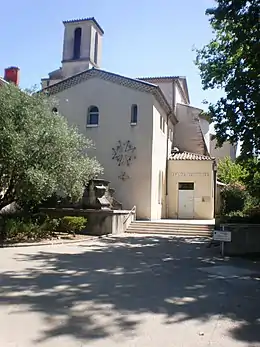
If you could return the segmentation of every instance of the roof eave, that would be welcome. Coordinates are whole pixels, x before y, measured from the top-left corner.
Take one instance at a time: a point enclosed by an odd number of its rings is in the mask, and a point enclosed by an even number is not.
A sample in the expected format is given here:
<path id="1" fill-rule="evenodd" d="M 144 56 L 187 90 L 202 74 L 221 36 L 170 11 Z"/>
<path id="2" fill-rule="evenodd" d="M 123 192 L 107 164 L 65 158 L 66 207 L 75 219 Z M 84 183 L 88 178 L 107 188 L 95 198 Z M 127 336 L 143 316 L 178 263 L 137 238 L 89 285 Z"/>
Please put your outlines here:
<path id="1" fill-rule="evenodd" d="M 102 78 L 102 74 L 110 75 L 113 79 L 117 78 L 122 80 L 127 80 L 143 87 L 143 91 L 152 93 L 157 100 L 161 105 L 167 114 L 171 114 L 172 110 L 169 104 L 161 90 L 157 85 L 147 82 L 120 75 L 100 69 L 93 68 L 84 71 L 72 76 L 68 77 L 68 78 L 56 83 L 41 90 L 40 92 L 45 92 L 50 94 L 56 94 L 65 89 L 70 88 L 69 87 L 62 89 L 62 85 L 69 85 L 69 81 L 73 81 L 76 78 L 81 78 L 82 76 L 82 81 L 84 81 L 84 75 L 90 74 L 92 78 L 96 75 Z M 56 91 L 59 87 L 60 85 L 62 90 Z M 120 82 L 117 83 L 120 84 Z"/>
<path id="2" fill-rule="evenodd" d="M 67 20 L 63 21 L 63 24 L 72 23 L 79 23 L 85 21 L 91 21 L 95 24 L 102 34 L 104 34 L 104 30 L 101 27 L 97 21 L 94 17 L 89 17 L 87 18 L 82 18 L 70 20 Z"/>

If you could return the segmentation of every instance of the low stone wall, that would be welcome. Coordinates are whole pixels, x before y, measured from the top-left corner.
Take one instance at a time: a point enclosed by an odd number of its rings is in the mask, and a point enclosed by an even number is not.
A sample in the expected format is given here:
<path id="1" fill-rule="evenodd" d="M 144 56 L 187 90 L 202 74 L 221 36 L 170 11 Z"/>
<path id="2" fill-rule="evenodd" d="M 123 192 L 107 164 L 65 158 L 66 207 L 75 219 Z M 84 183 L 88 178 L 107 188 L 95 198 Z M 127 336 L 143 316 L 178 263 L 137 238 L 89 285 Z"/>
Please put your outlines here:
<path id="1" fill-rule="evenodd" d="M 88 221 L 86 230 L 82 232 L 91 235 L 96 235 L 98 236 L 112 234 L 117 234 L 125 232 L 130 224 L 136 217 L 134 212 L 130 213 L 130 211 L 126 210 L 105 210 L 85 209 L 63 208 L 42 208 L 41 211 L 54 218 L 59 218 L 65 216 L 82 216 L 86 217 Z"/>
<path id="2" fill-rule="evenodd" d="M 260 224 L 221 224 L 221 230 L 224 225 L 224 229 L 231 232 L 231 242 L 225 243 L 224 249 L 225 255 L 240 255 L 253 254 L 260 253 Z"/>

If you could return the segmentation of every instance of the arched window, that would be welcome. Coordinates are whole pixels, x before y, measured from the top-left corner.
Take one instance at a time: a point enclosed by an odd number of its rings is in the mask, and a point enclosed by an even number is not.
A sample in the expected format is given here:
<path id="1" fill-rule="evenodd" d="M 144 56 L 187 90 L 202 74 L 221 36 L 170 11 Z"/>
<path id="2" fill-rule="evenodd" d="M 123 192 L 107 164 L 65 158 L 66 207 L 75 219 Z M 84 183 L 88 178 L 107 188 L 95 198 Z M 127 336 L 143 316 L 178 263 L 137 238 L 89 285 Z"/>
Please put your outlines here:
<path id="1" fill-rule="evenodd" d="M 94 50 L 95 48 L 94 53 L 94 60 L 95 64 L 97 64 L 98 54 L 98 34 L 96 31 L 95 36 L 95 45 Z"/>
<path id="2" fill-rule="evenodd" d="M 91 106 L 88 108 L 87 121 L 87 126 L 91 126 L 98 125 L 99 123 L 99 110 L 97 106 Z"/>
<path id="3" fill-rule="evenodd" d="M 136 104 L 133 104 L 131 107 L 131 124 L 133 125 L 137 124 L 138 110 L 138 108 Z"/>
<path id="4" fill-rule="evenodd" d="M 73 55 L 73 59 L 79 59 L 80 57 L 81 41 L 82 29 L 79 27 L 75 29 L 74 36 L 74 42 Z"/>

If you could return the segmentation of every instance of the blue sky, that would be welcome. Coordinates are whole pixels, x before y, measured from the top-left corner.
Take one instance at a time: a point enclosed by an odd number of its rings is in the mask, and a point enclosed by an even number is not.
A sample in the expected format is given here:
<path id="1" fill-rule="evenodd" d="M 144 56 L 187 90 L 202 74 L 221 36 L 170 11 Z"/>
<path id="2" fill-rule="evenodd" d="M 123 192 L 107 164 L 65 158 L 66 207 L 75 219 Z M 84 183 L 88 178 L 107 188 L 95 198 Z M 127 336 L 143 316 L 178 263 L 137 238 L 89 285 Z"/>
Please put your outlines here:
<path id="1" fill-rule="evenodd" d="M 2 0 L 0 28 L 1 38 L 0 75 L 3 75 L 4 68 L 13 65 L 21 68 L 21 88 L 29 88 L 36 84 L 39 86 L 42 77 L 47 77 L 48 73 L 60 66 L 62 50 L 63 30 L 63 20 L 94 16 L 104 30 L 102 68 L 117 73 L 132 77 L 174 75 L 187 76 L 191 102 L 195 106 L 204 106 L 200 102 L 204 99 L 214 101 L 220 96 L 218 91 L 208 92 L 202 90 L 199 74 L 193 62 L 196 54 L 191 50 L 193 46 L 200 47 L 209 42 L 212 37 L 212 32 L 205 14 L 206 8 L 214 4 L 213 0 L 133 0 L 129 1 L 115 0 L 95 0 L 91 1 L 81 0 L 55 0 L 51 1 L 19 0 L 10 1 Z"/>

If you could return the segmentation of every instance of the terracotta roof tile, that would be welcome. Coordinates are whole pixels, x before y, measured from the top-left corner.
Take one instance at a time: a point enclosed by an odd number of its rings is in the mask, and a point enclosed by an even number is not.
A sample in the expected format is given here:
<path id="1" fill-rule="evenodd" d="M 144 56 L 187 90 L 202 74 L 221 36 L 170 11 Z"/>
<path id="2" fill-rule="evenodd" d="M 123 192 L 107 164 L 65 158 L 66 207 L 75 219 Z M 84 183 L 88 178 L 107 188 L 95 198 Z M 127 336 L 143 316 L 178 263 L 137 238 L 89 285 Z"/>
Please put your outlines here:
<path id="1" fill-rule="evenodd" d="M 172 153 L 169 159 L 170 160 L 192 160 L 207 161 L 214 160 L 212 157 L 204 155 L 193 153 L 188 152 L 184 151 L 185 152 L 178 152 Z"/>

